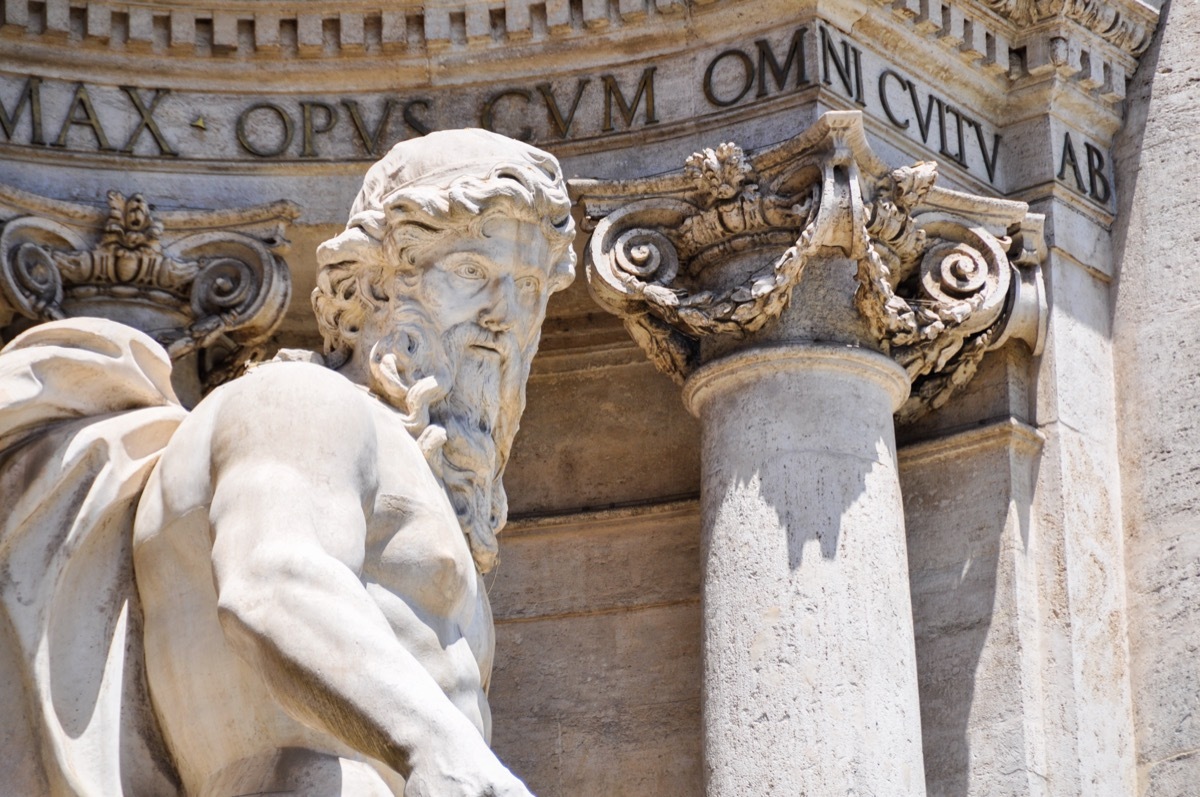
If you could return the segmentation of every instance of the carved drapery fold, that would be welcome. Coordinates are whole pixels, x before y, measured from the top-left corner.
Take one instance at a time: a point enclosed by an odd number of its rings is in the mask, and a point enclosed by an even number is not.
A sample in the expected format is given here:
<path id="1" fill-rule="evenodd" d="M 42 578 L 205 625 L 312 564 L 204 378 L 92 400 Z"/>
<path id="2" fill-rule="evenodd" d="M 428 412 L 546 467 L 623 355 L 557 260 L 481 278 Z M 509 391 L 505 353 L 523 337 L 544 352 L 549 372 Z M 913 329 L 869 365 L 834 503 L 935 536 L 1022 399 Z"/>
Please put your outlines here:
<path id="1" fill-rule="evenodd" d="M 937 165 L 927 162 L 892 170 L 869 150 L 858 112 L 831 112 L 793 140 L 751 157 L 731 143 L 689 157 L 683 173 L 627 182 L 576 181 L 572 186 L 594 230 L 585 252 L 591 290 L 599 303 L 622 317 L 632 335 L 659 368 L 681 382 L 700 364 L 700 339 L 711 334 L 747 338 L 782 313 L 813 256 L 838 256 L 857 262 L 855 306 L 869 323 L 874 345 L 904 366 L 914 384 L 911 397 L 898 414 L 903 421 L 941 405 L 974 374 L 984 353 L 1017 336 L 1036 351 L 1044 334 L 1045 310 L 1039 265 L 1044 255 L 1041 218 L 1023 203 L 972 196 L 936 187 Z"/>
<path id="2" fill-rule="evenodd" d="M 174 360 L 196 352 L 200 381 L 210 387 L 228 377 L 270 336 L 284 316 L 291 293 L 290 273 L 282 256 L 287 250 L 286 227 L 299 213 L 289 202 L 229 211 L 170 211 L 155 215 L 142 195 L 126 196 L 110 190 L 106 213 L 93 207 L 45 199 L 10 188 L 0 187 L 0 326 L 18 330 L 35 323 L 75 316 L 107 317 L 137 327 L 163 344 Z"/>

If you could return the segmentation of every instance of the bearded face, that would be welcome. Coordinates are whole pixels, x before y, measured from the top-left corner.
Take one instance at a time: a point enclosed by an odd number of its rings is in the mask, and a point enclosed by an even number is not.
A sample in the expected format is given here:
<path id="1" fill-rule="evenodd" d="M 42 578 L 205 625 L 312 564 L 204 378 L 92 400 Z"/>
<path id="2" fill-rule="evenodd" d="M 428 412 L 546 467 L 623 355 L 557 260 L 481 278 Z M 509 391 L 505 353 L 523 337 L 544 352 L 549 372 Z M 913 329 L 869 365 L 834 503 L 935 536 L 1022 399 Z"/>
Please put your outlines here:
<path id="1" fill-rule="evenodd" d="M 525 384 L 548 297 L 543 267 L 528 264 L 528 225 L 508 221 L 485 239 L 451 241 L 446 251 L 435 251 L 417 285 L 394 297 L 388 310 L 375 322 L 383 331 L 368 352 L 367 381 L 372 391 L 399 409 L 434 471 L 442 481 L 469 542 L 477 568 L 485 573 L 495 565 L 498 554 L 496 535 L 507 519 L 507 501 L 501 478 L 525 403 Z M 546 263 L 545 257 L 531 263 Z"/>

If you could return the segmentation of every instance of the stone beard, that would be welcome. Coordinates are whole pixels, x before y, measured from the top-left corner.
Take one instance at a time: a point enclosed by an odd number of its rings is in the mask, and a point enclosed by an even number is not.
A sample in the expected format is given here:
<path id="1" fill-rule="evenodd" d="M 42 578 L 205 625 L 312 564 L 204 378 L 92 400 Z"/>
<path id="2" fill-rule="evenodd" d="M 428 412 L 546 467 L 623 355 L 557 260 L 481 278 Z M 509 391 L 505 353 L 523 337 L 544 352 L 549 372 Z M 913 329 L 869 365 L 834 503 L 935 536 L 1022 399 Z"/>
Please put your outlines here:
<path id="1" fill-rule="evenodd" d="M 215 389 L 187 411 L 170 388 L 171 354 L 143 332 L 107 319 L 73 318 L 33 327 L 0 354 L 0 472 L 2 567 L 21 574 L 15 589 L 0 589 L 0 628 L 23 629 L 15 646 L 0 632 L 0 672 L 11 649 L 22 657 L 20 688 L 1 693 L 6 706 L 40 706 L 44 711 L 18 737 L 0 733 L 22 758 L 44 762 L 17 773 L 18 792 L 88 795 L 301 793 L 334 796 L 532 797 L 488 748 L 491 716 L 486 702 L 496 643 L 483 574 L 495 567 L 508 504 L 501 480 L 525 402 L 525 384 L 551 294 L 568 286 L 574 274 L 572 207 L 557 163 L 549 154 L 483 131 L 464 129 L 402 142 L 369 170 L 343 232 L 321 245 L 313 307 L 325 345 L 325 359 L 293 351 Z M 53 678 L 41 664 L 48 640 L 65 640 L 50 657 L 67 675 Z M 91 724 L 83 735 L 57 708 L 76 705 Z M 131 605 L 141 605 L 135 621 L 117 619 Z"/>
<path id="2" fill-rule="evenodd" d="M 497 534 L 508 518 L 502 476 L 525 403 L 525 384 L 538 344 L 547 296 L 571 283 L 574 267 L 572 208 L 557 163 L 544 153 L 522 146 L 512 161 L 454 163 L 453 152 L 431 147 L 419 174 L 414 161 L 388 156 L 369 170 L 344 232 L 318 247 L 320 268 L 312 303 L 325 343 L 326 363 L 398 409 L 452 503 L 479 573 L 489 572 L 498 560 Z M 485 249 L 498 243 L 506 256 L 528 262 L 496 285 L 481 290 L 471 279 L 443 278 L 464 270 L 482 279 L 475 252 L 464 255 L 457 243 L 473 241 Z M 504 224 L 525 225 L 533 239 L 505 242 Z M 463 132 L 467 149 L 499 139 L 479 131 Z M 466 305 L 482 307 L 478 315 L 461 315 Z M 481 304 L 480 290 L 500 293 Z M 531 272 L 528 263 L 546 261 Z"/>
<path id="3" fill-rule="evenodd" d="M 368 388 L 404 414 L 406 426 L 417 440 L 431 468 L 444 485 L 468 541 L 478 570 L 485 573 L 495 565 L 498 555 L 496 535 L 507 519 L 507 501 L 502 476 L 525 403 L 525 383 L 537 340 L 523 348 L 510 332 L 492 332 L 473 322 L 461 323 L 441 332 L 413 294 L 394 298 L 389 313 L 390 331 L 370 348 Z"/>

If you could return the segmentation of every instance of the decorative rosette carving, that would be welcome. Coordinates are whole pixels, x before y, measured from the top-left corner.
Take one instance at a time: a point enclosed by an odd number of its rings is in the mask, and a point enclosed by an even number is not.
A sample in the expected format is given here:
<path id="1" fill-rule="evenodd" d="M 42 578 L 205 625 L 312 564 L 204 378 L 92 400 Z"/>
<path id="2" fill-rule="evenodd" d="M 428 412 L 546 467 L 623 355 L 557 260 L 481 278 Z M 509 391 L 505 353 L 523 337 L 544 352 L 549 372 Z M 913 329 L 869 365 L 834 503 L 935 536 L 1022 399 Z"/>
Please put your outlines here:
<path id="1" fill-rule="evenodd" d="M 700 339 L 711 334 L 747 337 L 783 313 L 811 255 L 833 253 L 857 263 L 855 305 L 872 330 L 872 343 L 904 366 L 913 382 L 913 393 L 898 415 L 904 421 L 942 404 L 974 374 L 985 352 L 1016 336 L 1036 350 L 1045 327 L 1045 307 L 1038 266 L 1043 254 L 1041 220 L 1022 203 L 972 196 L 937 188 L 937 164 L 926 162 L 891 170 L 869 151 L 857 112 L 834 112 L 795 139 L 751 158 L 731 143 L 689 157 L 682 175 L 618 183 L 576 182 L 573 186 L 595 228 L 585 254 L 594 298 L 621 317 L 634 338 L 661 369 L 681 382 L 699 365 Z"/>
<path id="2" fill-rule="evenodd" d="M 282 256 L 288 248 L 283 229 L 298 213 L 290 203 L 233 211 L 170 211 L 157 218 L 143 196 L 109 192 L 106 214 L 91 207 L 49 200 L 0 186 L 0 210 L 6 217 L 0 230 L 0 325 L 15 331 L 35 323 L 72 316 L 109 317 L 137 327 L 157 338 L 175 360 L 198 351 L 199 380 L 209 387 L 229 377 L 274 330 L 284 315 L 291 290 L 290 274 Z"/>

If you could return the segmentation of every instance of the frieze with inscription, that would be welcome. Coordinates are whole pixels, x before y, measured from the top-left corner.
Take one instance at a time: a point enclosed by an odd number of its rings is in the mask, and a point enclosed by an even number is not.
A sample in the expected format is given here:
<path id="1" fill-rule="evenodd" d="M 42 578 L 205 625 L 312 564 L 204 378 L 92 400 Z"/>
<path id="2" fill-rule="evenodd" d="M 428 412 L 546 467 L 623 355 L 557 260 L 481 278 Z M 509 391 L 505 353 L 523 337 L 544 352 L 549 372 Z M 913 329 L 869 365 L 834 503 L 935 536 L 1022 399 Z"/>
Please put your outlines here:
<path id="1" fill-rule="evenodd" d="M 944 161 L 952 161 L 984 183 L 1002 187 L 1003 136 L 980 113 L 963 108 L 895 64 L 883 60 L 849 36 L 824 23 L 815 22 L 705 52 L 622 66 L 594 73 L 559 75 L 509 85 L 397 88 L 396 92 L 331 96 L 265 94 L 257 96 L 218 94 L 155 87 L 109 86 L 61 81 L 38 75 L 0 75 L 0 145 L 153 158 L 236 161 L 367 160 L 378 156 L 392 142 L 451 127 L 478 126 L 545 146 L 636 132 L 738 111 L 755 104 L 818 94 L 859 109 L 917 142 Z"/>

